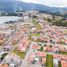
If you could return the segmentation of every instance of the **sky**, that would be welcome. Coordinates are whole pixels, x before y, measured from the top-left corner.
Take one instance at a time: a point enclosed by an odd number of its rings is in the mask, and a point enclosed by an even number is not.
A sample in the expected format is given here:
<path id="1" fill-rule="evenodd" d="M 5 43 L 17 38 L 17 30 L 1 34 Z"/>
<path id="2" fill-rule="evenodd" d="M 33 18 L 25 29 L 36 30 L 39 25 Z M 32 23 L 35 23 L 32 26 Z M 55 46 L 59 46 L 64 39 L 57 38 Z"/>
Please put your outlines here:
<path id="1" fill-rule="evenodd" d="M 41 4 L 52 7 L 67 7 L 67 0 L 20 0 L 22 1 L 30 3 L 37 3 Z"/>

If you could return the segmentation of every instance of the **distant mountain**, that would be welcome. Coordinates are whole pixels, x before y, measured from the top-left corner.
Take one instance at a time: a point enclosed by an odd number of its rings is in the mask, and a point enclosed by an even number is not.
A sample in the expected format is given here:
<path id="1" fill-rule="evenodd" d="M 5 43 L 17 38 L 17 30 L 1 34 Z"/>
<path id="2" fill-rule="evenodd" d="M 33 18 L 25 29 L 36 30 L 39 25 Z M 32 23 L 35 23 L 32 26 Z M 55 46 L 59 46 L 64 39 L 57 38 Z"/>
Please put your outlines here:
<path id="1" fill-rule="evenodd" d="M 11 12 L 15 12 L 17 8 L 17 5 L 18 1 L 16 0 L 0 0 L 0 11 Z"/>
<path id="2" fill-rule="evenodd" d="M 11 12 L 16 12 L 18 10 L 25 10 L 23 11 L 29 10 L 33 10 L 44 11 L 54 13 L 58 12 L 65 13 L 67 12 L 67 8 L 63 8 L 55 7 L 49 7 L 44 5 L 31 3 L 26 3 L 19 0 L 0 0 L 0 11 Z"/>

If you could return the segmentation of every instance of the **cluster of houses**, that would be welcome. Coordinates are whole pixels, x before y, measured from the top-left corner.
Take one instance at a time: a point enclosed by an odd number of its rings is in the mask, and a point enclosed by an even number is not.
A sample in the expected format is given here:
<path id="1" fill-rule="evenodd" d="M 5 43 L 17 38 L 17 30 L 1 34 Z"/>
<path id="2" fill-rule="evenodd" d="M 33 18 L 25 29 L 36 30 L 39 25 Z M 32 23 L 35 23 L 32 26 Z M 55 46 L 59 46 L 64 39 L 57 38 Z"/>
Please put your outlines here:
<path id="1" fill-rule="evenodd" d="M 35 64 L 39 65 L 40 64 L 41 66 L 45 65 L 46 67 L 47 56 L 48 54 L 53 56 L 53 63 L 55 66 L 56 67 L 58 66 L 60 60 L 61 64 L 62 67 L 67 67 L 67 27 L 61 27 L 60 25 L 60 27 L 52 25 L 51 25 L 46 22 L 41 18 L 45 17 L 46 13 L 45 15 L 41 14 L 38 13 L 40 12 L 34 11 L 32 12 L 28 12 L 24 13 L 24 11 L 22 14 L 24 18 L 26 21 L 30 19 L 31 21 L 28 22 L 30 23 L 21 23 L 9 24 L 5 24 L 0 26 L 0 45 L 3 44 L 5 45 L 1 46 L 0 47 L 0 52 L 4 52 L 8 54 L 6 56 L 0 65 L 0 67 L 19 67 L 22 63 L 22 61 L 25 62 L 24 59 L 25 58 L 26 62 L 28 61 L 29 64 Z M 32 16 L 34 15 L 36 16 L 40 19 L 36 19 L 37 22 L 33 21 L 36 23 L 31 23 L 31 22 L 33 18 Z M 53 16 L 48 14 L 47 13 L 46 19 L 47 17 L 51 18 Z M 41 26 L 42 27 L 41 29 L 37 26 Z M 25 56 L 27 57 L 26 59 Z M 0 58 L 1 60 L 1 56 Z M 36 28 L 37 27 L 39 28 Z"/>
<path id="2" fill-rule="evenodd" d="M 28 27 L 29 24 L 28 25 L 25 25 L 26 24 L 22 25 L 22 23 L 19 25 L 19 28 L 18 31 L 16 31 L 10 39 L 4 46 L 0 47 L 1 50 L 1 52 L 5 52 L 8 53 L 7 56 L 2 60 L 4 62 L 1 64 L 1 67 L 3 66 L 4 67 L 5 64 L 7 64 L 7 67 L 17 67 L 20 66 L 22 64 L 22 60 L 21 59 L 22 59 L 22 57 L 21 54 L 23 54 L 24 53 L 25 56 L 25 53 L 26 53 L 27 49 L 29 47 L 30 43 L 31 42 L 29 38 L 28 32 L 29 33 L 29 30 L 30 28 Z M 20 52 L 18 53 L 18 52 Z M 9 59 L 7 60 L 7 59 Z M 17 60 L 19 60 L 17 61 Z M 3 63 L 5 63 L 3 64 Z M 19 55 L 20 55 L 20 56 Z M 21 57 L 20 57 L 21 56 Z M 5 66 L 6 67 L 6 66 Z"/>
<path id="3" fill-rule="evenodd" d="M 5 39 L 4 40 L 5 36 L 4 34 L 0 34 L 0 45 L 2 45 L 4 43 Z"/>
<path id="4" fill-rule="evenodd" d="M 15 30 L 16 26 L 12 24 L 3 24 L 5 25 L 1 25 L 0 28 L 0 45 L 4 44 L 8 39 L 11 35 L 12 36 Z"/>
<path id="5" fill-rule="evenodd" d="M 46 52 L 37 51 L 37 52 L 31 54 L 28 59 L 30 64 L 37 64 L 35 63 L 39 64 L 47 66 L 46 65 L 46 61 L 47 59 L 46 58 L 48 53 Z M 57 54 L 52 54 L 53 56 L 53 62 L 55 62 L 54 65 L 58 64 L 57 65 L 57 67 L 59 63 L 58 62 L 61 61 L 61 63 L 62 67 L 67 67 L 67 55 Z M 50 54 L 50 53 L 49 52 L 49 54 Z M 56 61 L 57 60 L 57 63 Z M 49 63 L 49 62 L 48 61 L 48 63 Z"/>
<path id="6" fill-rule="evenodd" d="M 20 42 L 17 48 L 17 50 L 20 50 L 22 52 L 26 52 L 27 49 L 30 44 L 30 42 L 29 37 L 23 37 Z"/>
<path id="7" fill-rule="evenodd" d="M 0 64 L 0 67 L 8 67 L 8 64 Z"/>
<path id="8" fill-rule="evenodd" d="M 5 67 L 5 64 L 6 64 L 6 67 L 17 67 L 20 66 L 22 62 L 21 59 L 16 55 L 12 53 L 8 54 L 4 59 L 2 63 L 1 67 L 3 66 L 3 67 Z M 3 63 L 5 63 L 3 64 Z M 17 62 L 18 61 L 18 62 Z M 3 65 L 4 65 L 4 66 Z"/>
<path id="9" fill-rule="evenodd" d="M 67 28 L 65 27 L 60 27 L 49 25 L 46 23 L 44 22 L 40 23 L 42 22 L 38 23 L 41 24 L 42 28 L 42 30 L 37 30 L 34 28 L 30 31 L 34 31 L 31 33 L 35 34 L 36 33 L 40 34 L 40 36 L 31 36 L 32 39 L 34 43 L 32 46 L 33 52 L 30 54 L 29 59 L 28 58 L 30 65 L 32 63 L 33 64 L 37 64 L 35 63 L 41 64 L 45 64 L 46 66 L 46 61 L 47 59 L 46 58 L 47 54 L 53 55 L 53 58 L 55 63 L 53 64 L 56 64 L 57 63 L 57 66 L 59 61 L 61 61 L 61 63 L 62 67 L 67 67 Z M 57 59 L 57 62 L 56 61 Z"/>

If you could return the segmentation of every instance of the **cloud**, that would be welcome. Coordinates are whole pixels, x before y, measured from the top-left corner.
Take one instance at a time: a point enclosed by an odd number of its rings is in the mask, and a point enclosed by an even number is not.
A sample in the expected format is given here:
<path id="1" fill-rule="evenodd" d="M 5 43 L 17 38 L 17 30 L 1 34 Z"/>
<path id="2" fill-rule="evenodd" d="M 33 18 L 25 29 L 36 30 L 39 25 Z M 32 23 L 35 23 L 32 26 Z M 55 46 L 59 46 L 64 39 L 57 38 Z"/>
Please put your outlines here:
<path id="1" fill-rule="evenodd" d="M 37 3 L 37 0 L 22 0 L 20 1 L 28 2 Z"/>
<path id="2" fill-rule="evenodd" d="M 53 7 L 67 7 L 67 0 L 23 0 L 21 1 L 27 2 L 38 3 L 42 4 Z"/>

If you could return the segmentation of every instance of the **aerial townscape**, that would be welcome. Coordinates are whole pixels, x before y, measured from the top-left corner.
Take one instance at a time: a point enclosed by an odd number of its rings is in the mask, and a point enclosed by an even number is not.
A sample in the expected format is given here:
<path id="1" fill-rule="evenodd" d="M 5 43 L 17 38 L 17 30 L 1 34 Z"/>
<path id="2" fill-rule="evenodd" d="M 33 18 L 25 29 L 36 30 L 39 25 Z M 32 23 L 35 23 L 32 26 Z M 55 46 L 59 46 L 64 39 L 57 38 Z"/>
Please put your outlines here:
<path id="1" fill-rule="evenodd" d="M 17 12 L 18 16 L 21 16 L 21 18 L 17 20 L 13 21 L 10 21 L 0 25 L 0 67 L 67 67 L 67 19 L 64 19 L 64 17 L 45 13 L 39 13 L 39 11 L 26 11 L 24 12 Z"/>

